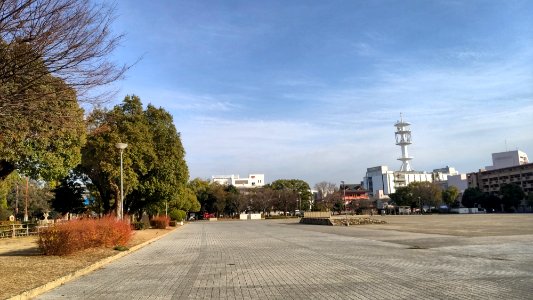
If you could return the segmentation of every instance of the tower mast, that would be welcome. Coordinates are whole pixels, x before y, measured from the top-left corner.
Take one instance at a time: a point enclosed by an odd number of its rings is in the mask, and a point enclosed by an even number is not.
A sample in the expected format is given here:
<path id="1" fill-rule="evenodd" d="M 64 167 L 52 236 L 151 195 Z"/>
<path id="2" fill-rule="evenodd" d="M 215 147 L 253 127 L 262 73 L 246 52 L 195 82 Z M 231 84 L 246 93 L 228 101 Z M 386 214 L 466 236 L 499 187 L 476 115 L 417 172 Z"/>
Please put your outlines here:
<path id="1" fill-rule="evenodd" d="M 412 170 L 410 163 L 413 157 L 409 157 L 408 152 L 407 146 L 411 144 L 411 132 L 409 128 L 411 124 L 407 122 L 403 121 L 402 115 L 400 112 L 400 120 L 395 123 L 394 125 L 396 128 L 395 136 L 396 140 L 396 145 L 400 145 L 402 154 L 398 160 L 403 161 L 401 166 L 400 171 L 404 171 L 407 172 Z"/>

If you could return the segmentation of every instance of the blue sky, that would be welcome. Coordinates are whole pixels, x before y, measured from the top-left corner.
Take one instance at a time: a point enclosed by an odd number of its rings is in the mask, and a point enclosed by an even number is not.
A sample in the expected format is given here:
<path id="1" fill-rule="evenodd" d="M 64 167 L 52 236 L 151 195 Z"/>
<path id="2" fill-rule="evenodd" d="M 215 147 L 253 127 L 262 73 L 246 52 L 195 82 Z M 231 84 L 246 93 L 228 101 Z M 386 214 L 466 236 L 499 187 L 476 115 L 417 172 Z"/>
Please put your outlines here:
<path id="1" fill-rule="evenodd" d="M 394 143 L 394 124 L 401 112 L 412 125 L 413 144 L 410 148 L 413 169 L 427 171 L 448 165 L 462 172 L 474 171 L 490 164 L 491 152 L 520 149 L 533 156 L 533 17 L 533 1 L 194 1 L 120 1 L 117 5 L 117 16 L 114 31 L 127 34 L 113 59 L 128 64 L 143 57 L 117 85 L 120 89 L 116 104 L 127 94 L 136 94 L 146 103 L 163 107 L 173 114 L 176 127 L 181 132 L 191 176 L 205 178 L 218 174 L 264 173 L 268 182 L 282 178 L 305 179 L 311 186 L 320 181 L 360 182 L 368 167 L 385 165 L 398 170 L 400 150 Z"/>

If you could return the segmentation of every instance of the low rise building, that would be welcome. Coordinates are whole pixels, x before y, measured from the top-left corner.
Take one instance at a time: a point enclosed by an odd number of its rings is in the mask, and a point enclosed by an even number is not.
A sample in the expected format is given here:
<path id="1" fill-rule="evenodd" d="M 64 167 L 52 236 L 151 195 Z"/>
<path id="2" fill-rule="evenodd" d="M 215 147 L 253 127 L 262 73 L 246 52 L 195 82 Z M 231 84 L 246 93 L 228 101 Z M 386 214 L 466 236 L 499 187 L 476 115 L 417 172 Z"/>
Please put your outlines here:
<path id="1" fill-rule="evenodd" d="M 238 188 L 250 188 L 261 187 L 265 185 L 264 174 L 249 174 L 247 178 L 242 178 L 238 175 L 232 175 L 213 175 L 210 182 L 215 182 L 224 185 L 232 185 Z"/>
<path id="2" fill-rule="evenodd" d="M 375 199 L 379 199 L 388 198 L 389 194 L 395 193 L 397 188 L 407 186 L 411 183 L 416 182 L 434 182 L 439 183 L 444 190 L 449 186 L 456 186 L 460 190 L 466 189 L 466 174 L 460 174 L 452 167 L 448 167 L 436 169 L 432 172 L 408 171 L 390 171 L 387 166 L 377 166 L 379 167 L 368 168 L 363 182 L 366 189 L 368 190 L 369 196 Z M 464 181 L 460 182 L 462 178 Z"/>
<path id="3" fill-rule="evenodd" d="M 353 201 L 362 200 L 367 200 L 369 199 L 369 195 L 367 190 L 365 189 L 363 185 L 359 184 L 341 184 L 340 187 L 340 191 L 342 192 L 342 196 L 345 202 L 345 204 L 347 204 Z"/>
<path id="4" fill-rule="evenodd" d="M 344 184 L 343 182 L 340 186 L 341 195 L 346 209 L 349 210 L 356 210 L 354 211 L 366 210 L 375 208 L 373 201 L 370 201 L 368 192 L 362 184 Z"/>

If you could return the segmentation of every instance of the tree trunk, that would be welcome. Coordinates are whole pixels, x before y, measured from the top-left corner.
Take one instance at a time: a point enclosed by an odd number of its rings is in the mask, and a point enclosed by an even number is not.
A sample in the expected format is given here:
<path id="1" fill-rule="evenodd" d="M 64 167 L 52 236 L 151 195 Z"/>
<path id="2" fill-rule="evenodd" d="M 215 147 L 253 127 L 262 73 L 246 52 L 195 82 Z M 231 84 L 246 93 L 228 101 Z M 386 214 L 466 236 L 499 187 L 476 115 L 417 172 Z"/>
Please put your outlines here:
<path id="1" fill-rule="evenodd" d="M 0 160 L 0 181 L 2 181 L 6 179 L 15 169 L 15 165 L 5 160 Z"/>

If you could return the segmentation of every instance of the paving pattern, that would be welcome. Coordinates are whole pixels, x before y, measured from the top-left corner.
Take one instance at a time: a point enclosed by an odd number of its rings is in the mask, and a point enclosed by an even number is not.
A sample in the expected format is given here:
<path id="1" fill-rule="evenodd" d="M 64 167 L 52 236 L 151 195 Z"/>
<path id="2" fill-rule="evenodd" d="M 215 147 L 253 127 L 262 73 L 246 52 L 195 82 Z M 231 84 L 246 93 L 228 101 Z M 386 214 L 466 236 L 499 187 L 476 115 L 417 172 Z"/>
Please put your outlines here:
<path id="1" fill-rule="evenodd" d="M 533 235 L 470 238 L 416 233 L 386 231 L 363 226 L 343 227 L 331 227 L 297 224 L 285 221 L 202 222 L 191 223 L 146 247 L 96 271 L 42 295 L 37 299 L 533 299 Z"/>

